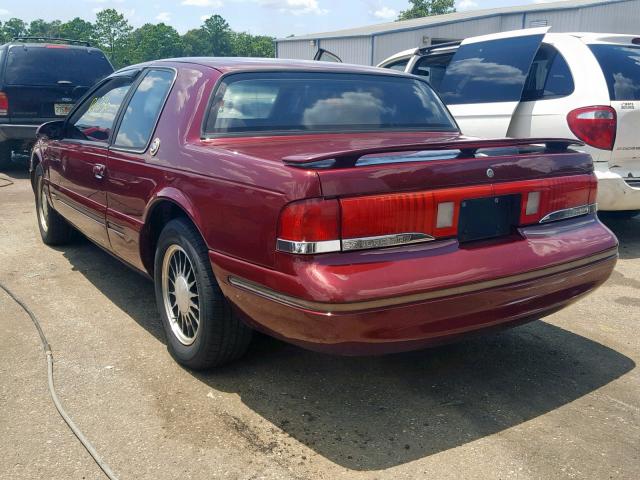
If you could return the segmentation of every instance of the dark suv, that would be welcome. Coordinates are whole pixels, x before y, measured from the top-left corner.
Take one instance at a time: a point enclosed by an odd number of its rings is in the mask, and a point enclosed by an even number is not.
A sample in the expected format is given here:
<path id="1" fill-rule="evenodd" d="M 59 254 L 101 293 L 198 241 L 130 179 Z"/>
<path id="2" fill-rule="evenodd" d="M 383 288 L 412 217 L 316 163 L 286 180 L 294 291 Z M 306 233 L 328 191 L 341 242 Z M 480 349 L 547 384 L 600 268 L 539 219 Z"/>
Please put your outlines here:
<path id="1" fill-rule="evenodd" d="M 28 150 L 35 139 L 36 127 L 48 121 L 64 117 L 79 98 L 95 83 L 113 72 L 112 66 L 102 51 L 85 42 L 34 37 L 21 37 L 0 46 L 0 168 L 9 164 L 14 150 Z"/>

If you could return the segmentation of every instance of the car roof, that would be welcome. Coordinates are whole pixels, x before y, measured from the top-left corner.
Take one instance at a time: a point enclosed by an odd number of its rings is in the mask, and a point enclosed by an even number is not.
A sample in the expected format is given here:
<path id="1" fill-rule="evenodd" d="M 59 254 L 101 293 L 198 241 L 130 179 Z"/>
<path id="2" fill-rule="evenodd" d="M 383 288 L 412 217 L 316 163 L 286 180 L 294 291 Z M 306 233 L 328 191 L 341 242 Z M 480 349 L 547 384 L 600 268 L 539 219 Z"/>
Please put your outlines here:
<path id="1" fill-rule="evenodd" d="M 166 63 L 184 63 L 201 65 L 213 68 L 223 73 L 239 72 L 291 70 L 304 71 L 316 71 L 340 73 L 354 73 L 387 74 L 405 76 L 402 72 L 392 71 L 375 67 L 341 63 L 305 60 L 262 58 L 228 57 L 183 57 L 158 60 L 131 66 L 124 69 L 147 67 L 155 65 L 160 66 Z"/>

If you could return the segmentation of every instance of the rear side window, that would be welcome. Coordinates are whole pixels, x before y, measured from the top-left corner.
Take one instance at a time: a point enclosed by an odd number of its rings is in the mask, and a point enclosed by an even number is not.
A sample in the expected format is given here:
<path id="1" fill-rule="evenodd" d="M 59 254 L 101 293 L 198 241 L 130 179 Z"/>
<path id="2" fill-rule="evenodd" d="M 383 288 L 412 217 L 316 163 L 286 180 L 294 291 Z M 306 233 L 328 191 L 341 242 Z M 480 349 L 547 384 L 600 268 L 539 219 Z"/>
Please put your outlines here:
<path id="1" fill-rule="evenodd" d="M 114 144 L 120 147 L 139 150 L 147 146 L 156 124 L 158 118 L 172 84 L 175 72 L 167 70 L 150 70 L 144 77 L 138 86 L 127 107 L 119 127 Z"/>
<path id="2" fill-rule="evenodd" d="M 611 100 L 633 101 L 640 100 L 640 47 L 608 44 L 591 44 L 589 47 L 599 63 L 606 79 Z"/>
<path id="3" fill-rule="evenodd" d="M 409 57 L 395 62 L 390 64 L 384 67 L 386 68 L 398 71 L 404 72 L 409 61 Z"/>
<path id="4" fill-rule="evenodd" d="M 426 56 L 421 58 L 416 64 L 413 70 L 413 74 L 425 77 L 429 82 L 436 92 L 440 92 L 440 87 L 446 71 L 447 67 L 451 61 L 454 54 Z"/>
<path id="5" fill-rule="evenodd" d="M 410 129 L 458 131 L 448 112 L 426 82 L 404 76 L 338 73 L 279 72 L 275 73 L 247 73 L 230 75 L 219 87 L 212 100 L 205 130 L 206 134 L 212 135 L 257 132 L 296 133 L 317 132 L 372 131 L 391 129 Z"/>
<path id="6" fill-rule="evenodd" d="M 544 44 L 540 47 L 530 69 L 522 96 L 522 101 L 531 101 L 535 100 L 557 98 L 570 95 L 574 90 L 574 84 L 570 69 L 564 57 L 552 46 Z"/>
<path id="7" fill-rule="evenodd" d="M 35 86 L 46 86 L 62 84 L 89 87 L 113 72 L 112 67 L 102 52 L 98 50 L 85 48 L 72 48 L 62 45 L 34 46 L 24 46 L 19 45 L 10 47 L 8 51 L 5 72 L 5 83 L 12 85 Z"/>
<path id="8" fill-rule="evenodd" d="M 543 35 L 529 35 L 525 36 L 477 42 L 463 45 L 458 49 L 446 71 L 439 92 L 446 104 L 459 104 L 520 101 L 525 82 L 533 59 L 540 45 Z"/>

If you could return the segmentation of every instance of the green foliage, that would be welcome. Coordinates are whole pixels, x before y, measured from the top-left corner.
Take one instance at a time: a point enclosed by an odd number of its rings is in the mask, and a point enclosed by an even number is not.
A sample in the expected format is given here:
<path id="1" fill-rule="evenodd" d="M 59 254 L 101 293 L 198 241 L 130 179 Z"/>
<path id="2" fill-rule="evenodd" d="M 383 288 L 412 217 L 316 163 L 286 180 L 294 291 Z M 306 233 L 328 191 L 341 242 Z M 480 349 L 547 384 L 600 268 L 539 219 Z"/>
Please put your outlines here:
<path id="1" fill-rule="evenodd" d="M 455 0 L 409 0 L 410 8 L 400 12 L 399 16 L 397 20 L 406 20 L 455 12 Z"/>
<path id="2" fill-rule="evenodd" d="M 156 59 L 185 56 L 236 56 L 269 57 L 275 56 L 274 37 L 254 35 L 244 32 L 234 32 L 224 18 L 219 15 L 213 15 L 206 19 L 200 27 L 190 30 L 181 36 L 174 28 L 163 23 L 155 24 L 148 23 L 134 30 L 124 16 L 116 10 L 110 8 L 97 12 L 95 24 L 77 17 L 65 23 L 56 20 L 48 22 L 38 18 L 28 24 L 15 17 L 0 25 L 0 43 L 8 41 L 17 36 L 59 37 L 74 40 L 88 41 L 104 51 L 115 68 Z"/>

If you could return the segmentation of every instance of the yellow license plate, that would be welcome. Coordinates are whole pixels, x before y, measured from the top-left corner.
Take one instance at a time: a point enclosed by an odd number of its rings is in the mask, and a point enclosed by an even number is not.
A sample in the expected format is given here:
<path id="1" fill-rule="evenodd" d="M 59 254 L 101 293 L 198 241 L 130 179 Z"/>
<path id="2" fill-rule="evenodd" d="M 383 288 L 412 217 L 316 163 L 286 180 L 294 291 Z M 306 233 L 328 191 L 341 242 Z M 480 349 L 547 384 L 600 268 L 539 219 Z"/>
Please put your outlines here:
<path id="1" fill-rule="evenodd" d="M 73 104 L 54 104 L 54 111 L 55 115 L 60 116 L 65 116 L 69 113 L 73 106 Z"/>

